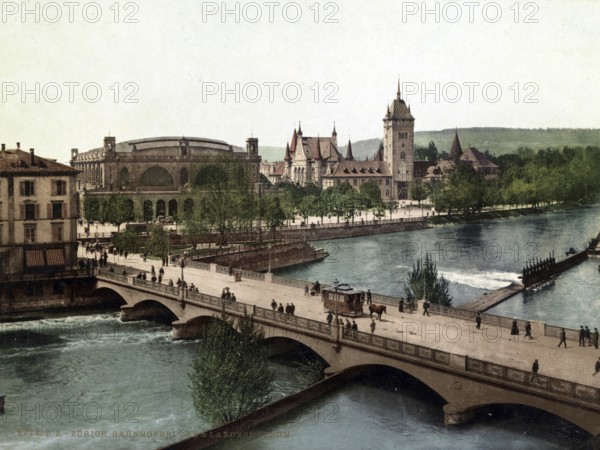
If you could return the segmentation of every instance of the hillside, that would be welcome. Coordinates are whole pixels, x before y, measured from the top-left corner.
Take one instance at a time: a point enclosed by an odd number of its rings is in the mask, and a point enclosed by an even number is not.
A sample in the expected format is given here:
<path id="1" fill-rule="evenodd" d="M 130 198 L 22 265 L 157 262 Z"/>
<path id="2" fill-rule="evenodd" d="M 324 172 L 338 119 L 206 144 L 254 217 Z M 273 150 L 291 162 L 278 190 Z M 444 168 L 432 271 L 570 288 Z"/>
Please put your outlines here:
<path id="1" fill-rule="evenodd" d="M 551 147 L 560 148 L 566 145 L 573 146 L 600 146 L 600 129 L 525 129 L 482 127 L 480 128 L 472 128 L 458 129 L 459 137 L 463 148 L 470 146 L 475 147 L 482 151 L 488 150 L 495 155 L 515 152 L 519 147 L 529 147 L 535 150 Z M 439 151 L 449 151 L 454 137 L 454 128 L 436 131 L 420 131 L 415 133 L 415 145 L 426 147 L 430 141 L 434 141 Z M 367 140 L 352 142 L 353 156 L 358 159 L 371 158 L 377 150 L 382 139 L 376 138 Z M 285 151 L 285 147 L 260 147 L 260 153 L 264 160 L 273 161 L 282 160 Z M 344 156 L 346 152 L 346 145 L 338 147 Z"/>

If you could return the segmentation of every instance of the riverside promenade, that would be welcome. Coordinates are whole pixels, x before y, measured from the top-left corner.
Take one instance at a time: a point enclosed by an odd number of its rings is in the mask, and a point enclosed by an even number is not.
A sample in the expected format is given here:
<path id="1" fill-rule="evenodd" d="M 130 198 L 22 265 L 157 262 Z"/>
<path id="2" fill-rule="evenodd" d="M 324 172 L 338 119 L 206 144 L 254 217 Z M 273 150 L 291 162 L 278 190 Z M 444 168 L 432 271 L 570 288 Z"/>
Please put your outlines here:
<path id="1" fill-rule="evenodd" d="M 447 308 L 430 308 L 431 316 L 423 316 L 421 306 L 416 313 L 399 313 L 393 298 L 374 294 L 374 303 L 388 303 L 387 312 L 376 323 L 375 335 L 428 347 L 481 360 L 488 361 L 529 372 L 535 358 L 539 361 L 539 375 L 551 377 L 589 386 L 600 387 L 600 376 L 593 376 L 595 362 L 600 355 L 600 351 L 592 347 L 578 347 L 576 330 L 567 330 L 567 349 L 557 347 L 559 328 L 532 321 L 534 340 L 524 339 L 524 327 L 526 318 L 518 318 L 520 335 L 511 337 L 510 330 L 512 319 L 483 314 L 482 330 L 476 330 L 472 312 Z M 236 295 L 238 302 L 250 304 L 269 309 L 272 299 L 284 306 L 288 303 L 294 303 L 296 316 L 325 322 L 326 314 L 320 297 L 304 296 L 304 283 L 277 277 L 269 274 L 258 276 L 254 279 L 243 275 L 241 282 L 235 282 L 234 277 L 216 271 L 187 267 L 183 271 L 185 282 L 199 287 L 199 292 L 220 298 L 223 288 L 228 287 Z M 110 256 L 108 262 L 126 266 L 129 275 L 135 275 L 140 271 L 150 272 L 152 264 L 158 273 L 161 261 L 148 259 L 145 263 L 139 255 L 131 255 L 126 259 Z M 171 279 L 175 282 L 182 276 L 182 270 L 179 266 L 164 267 L 163 285 Z M 359 331 L 369 332 L 371 321 L 366 304 L 365 314 L 356 320 Z M 323 284 L 328 284 L 331 280 L 318 280 Z M 339 280 L 351 284 L 353 280 Z"/>

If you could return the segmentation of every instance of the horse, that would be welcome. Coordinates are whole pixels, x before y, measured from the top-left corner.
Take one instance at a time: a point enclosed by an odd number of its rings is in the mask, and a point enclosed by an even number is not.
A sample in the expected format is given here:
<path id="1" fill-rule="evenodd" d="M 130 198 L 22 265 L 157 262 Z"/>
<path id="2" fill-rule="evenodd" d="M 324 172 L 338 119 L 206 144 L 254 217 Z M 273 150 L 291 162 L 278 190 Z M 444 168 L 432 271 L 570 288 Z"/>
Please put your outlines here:
<path id="1" fill-rule="evenodd" d="M 381 321 L 381 316 L 382 314 L 387 312 L 386 307 L 386 305 L 379 305 L 371 304 L 370 306 L 369 304 L 370 317 L 372 320 L 372 314 L 375 313 L 377 314 L 380 321 Z"/>

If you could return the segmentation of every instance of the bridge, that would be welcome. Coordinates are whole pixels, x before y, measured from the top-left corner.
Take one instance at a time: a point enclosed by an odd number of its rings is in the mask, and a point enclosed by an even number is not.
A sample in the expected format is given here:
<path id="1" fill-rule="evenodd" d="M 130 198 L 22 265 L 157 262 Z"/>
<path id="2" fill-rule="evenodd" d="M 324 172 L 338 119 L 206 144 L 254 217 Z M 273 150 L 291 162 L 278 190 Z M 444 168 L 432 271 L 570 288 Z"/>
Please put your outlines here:
<path id="1" fill-rule="evenodd" d="M 126 321 L 165 317 L 172 322 L 172 339 L 197 338 L 206 324 L 225 315 L 236 318 L 250 313 L 264 329 L 267 343 L 298 343 L 312 350 L 329 365 L 327 373 L 332 374 L 364 366 L 388 366 L 408 374 L 424 383 L 447 402 L 443 409 L 446 425 L 468 422 L 488 406 L 496 404 L 520 404 L 547 411 L 576 425 L 595 436 L 600 434 L 600 391 L 597 379 L 592 374 L 597 351 L 573 346 L 573 339 L 578 340 L 576 330 L 568 330 L 569 349 L 557 348 L 559 328 L 533 322 L 535 340 L 523 340 L 522 336 L 510 336 L 510 319 L 484 315 L 482 330 L 475 329 L 472 311 L 431 306 L 432 317 L 399 312 L 392 306 L 393 298 L 374 295 L 374 301 L 380 303 L 391 302 L 373 334 L 357 331 L 347 335 L 341 327 L 327 324 L 320 299 L 304 295 L 304 283 L 271 275 L 242 271 L 242 283 L 234 283 L 239 302 L 220 299 L 219 293 L 225 285 L 231 285 L 233 280 L 227 273 L 227 268 L 213 264 L 196 263 L 194 268 L 186 268 L 186 281 L 196 283 L 205 293 L 174 287 L 104 270 L 98 271 L 96 293 L 109 290 L 119 295 L 125 303 L 121 308 L 121 320 Z M 269 307 L 272 297 L 283 303 L 291 301 L 296 304 L 296 315 L 278 313 Z M 535 377 L 529 370 L 534 357 L 540 360 L 540 373 Z M 368 330 L 371 322 L 368 316 L 356 320 L 360 329 Z M 165 277 L 179 274 L 179 268 L 167 267 Z M 127 272 L 140 271 L 140 263 Z"/>

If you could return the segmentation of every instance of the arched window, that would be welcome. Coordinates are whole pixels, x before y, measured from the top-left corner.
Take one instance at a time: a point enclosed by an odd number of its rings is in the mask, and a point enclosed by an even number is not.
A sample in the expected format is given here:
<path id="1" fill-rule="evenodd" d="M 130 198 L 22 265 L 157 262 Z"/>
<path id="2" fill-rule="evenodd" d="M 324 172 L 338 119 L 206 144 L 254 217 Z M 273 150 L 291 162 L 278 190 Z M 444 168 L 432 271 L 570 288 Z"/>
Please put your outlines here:
<path id="1" fill-rule="evenodd" d="M 171 199 L 168 204 L 168 215 L 174 218 L 177 216 L 178 212 L 178 204 L 176 200 L 175 199 Z"/>
<path id="2" fill-rule="evenodd" d="M 143 186 L 173 186 L 174 182 L 173 178 L 169 172 L 165 168 L 156 166 L 148 169 L 143 173 L 140 179 L 140 184 Z"/>
<path id="3" fill-rule="evenodd" d="M 187 198 L 184 202 L 183 209 L 185 214 L 193 212 L 194 204 L 194 203 L 193 199 L 189 198 Z"/>
<path id="4" fill-rule="evenodd" d="M 405 160 L 406 159 L 406 155 L 405 152 L 401 152 L 400 154 L 400 158 L 401 160 Z"/>
<path id="5" fill-rule="evenodd" d="M 164 200 L 158 200 L 156 203 L 156 218 L 158 218 L 160 216 L 166 216 L 166 205 Z"/>

